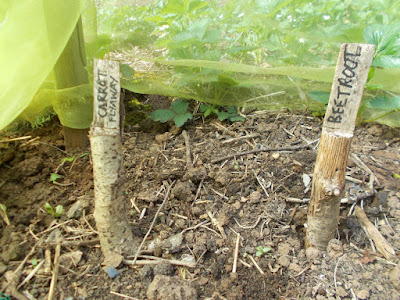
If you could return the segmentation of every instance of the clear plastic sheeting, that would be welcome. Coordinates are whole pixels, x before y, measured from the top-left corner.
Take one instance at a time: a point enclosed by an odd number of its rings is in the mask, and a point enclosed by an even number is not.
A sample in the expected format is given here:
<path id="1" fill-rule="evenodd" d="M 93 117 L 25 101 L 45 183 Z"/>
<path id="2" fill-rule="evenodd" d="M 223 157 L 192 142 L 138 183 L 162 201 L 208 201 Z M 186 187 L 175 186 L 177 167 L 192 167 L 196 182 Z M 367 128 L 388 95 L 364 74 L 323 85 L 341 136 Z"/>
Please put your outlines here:
<path id="1" fill-rule="evenodd" d="M 393 0 L 322 0 L 317 2 L 286 0 L 227 0 L 223 1 L 181 0 L 156 1 L 148 0 L 67 0 L 63 1 L 41 0 L 2 0 L 0 4 L 0 130 L 19 116 L 31 120 L 51 106 L 57 113 L 63 125 L 73 128 L 88 128 L 91 122 L 92 100 L 90 83 L 58 89 L 53 70 L 78 21 L 82 16 L 89 80 L 91 75 L 93 58 L 104 57 L 121 61 L 122 87 L 138 93 L 156 94 L 191 99 L 218 105 L 230 105 L 274 110 L 279 109 L 305 109 L 323 111 L 328 99 L 340 45 L 344 43 L 372 43 L 378 46 L 360 112 L 360 119 L 377 121 L 392 126 L 400 126 L 400 102 L 396 100 L 400 92 L 400 2 Z M 72 66 L 65 66 L 66 72 Z"/>

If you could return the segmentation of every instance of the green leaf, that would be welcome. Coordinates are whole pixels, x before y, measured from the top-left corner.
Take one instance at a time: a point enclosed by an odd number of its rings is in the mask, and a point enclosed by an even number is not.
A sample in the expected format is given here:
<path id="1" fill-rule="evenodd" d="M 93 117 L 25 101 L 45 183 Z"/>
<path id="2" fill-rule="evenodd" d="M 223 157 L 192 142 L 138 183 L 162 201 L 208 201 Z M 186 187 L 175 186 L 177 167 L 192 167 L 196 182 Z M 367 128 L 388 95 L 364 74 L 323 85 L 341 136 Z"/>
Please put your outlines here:
<path id="1" fill-rule="evenodd" d="M 134 70 L 127 64 L 120 64 L 120 70 L 123 76 L 127 78 L 131 78 L 134 74 Z"/>
<path id="2" fill-rule="evenodd" d="M 233 116 L 229 118 L 230 121 L 235 122 L 241 122 L 245 120 L 246 120 L 246 118 L 242 116 L 238 115 L 237 116 Z"/>
<path id="3" fill-rule="evenodd" d="M 46 211 L 48 213 L 52 216 L 54 216 L 54 211 L 52 206 L 48 203 L 47 202 L 44 206 L 44 208 Z"/>
<path id="4" fill-rule="evenodd" d="M 52 182 L 54 182 L 58 179 L 62 177 L 61 175 L 55 173 L 51 173 L 49 181 Z"/>
<path id="5" fill-rule="evenodd" d="M 257 257 L 262 255 L 264 253 L 261 251 L 257 251 L 256 254 Z"/>
<path id="6" fill-rule="evenodd" d="M 188 27 L 187 32 L 190 32 L 194 36 L 200 41 L 202 40 L 205 35 L 207 29 L 210 22 L 210 20 L 208 19 L 200 19 L 202 20 L 197 20 L 195 21 Z"/>
<path id="7" fill-rule="evenodd" d="M 71 156 L 73 157 L 62 158 L 61 161 L 64 162 L 73 162 L 73 161 L 75 158 L 75 156 Z M 52 181 L 51 179 L 50 181 Z"/>
<path id="8" fill-rule="evenodd" d="M 174 118 L 174 122 L 177 127 L 182 127 L 185 123 L 187 120 L 192 119 L 192 114 L 188 112 L 188 113 L 176 115 Z"/>
<path id="9" fill-rule="evenodd" d="M 61 217 L 63 213 L 64 212 L 63 207 L 62 205 L 58 205 L 56 208 L 56 210 L 54 214 L 54 217 L 57 218 Z"/>
<path id="10" fill-rule="evenodd" d="M 227 119 L 231 116 L 231 113 L 227 112 L 220 112 L 216 113 L 218 117 L 219 120 L 222 121 L 226 120 Z"/>
<path id="11" fill-rule="evenodd" d="M 398 179 L 400 179 L 400 175 L 396 173 L 393 172 L 393 176 Z"/>
<path id="12" fill-rule="evenodd" d="M 364 31 L 364 37 L 367 42 L 376 45 L 375 56 L 372 65 L 378 67 L 395 68 L 400 67 L 400 24 L 391 25 L 387 25 L 375 24 L 367 27 Z"/>
<path id="13" fill-rule="evenodd" d="M 194 12 L 196 10 L 200 9 L 209 5 L 207 2 L 203 1 L 191 1 L 189 5 L 188 12 Z"/>
<path id="14" fill-rule="evenodd" d="M 380 96 L 382 97 L 376 97 L 369 101 L 367 105 L 368 108 L 382 109 L 389 110 L 391 111 L 400 109 L 400 96 L 392 97 L 384 96 Z"/>
<path id="15" fill-rule="evenodd" d="M 308 95 L 309 96 L 314 100 L 315 100 L 326 105 L 329 103 L 330 93 L 321 91 L 311 91 L 313 92 L 309 92 Z"/>
<path id="16" fill-rule="evenodd" d="M 189 102 L 181 99 L 178 99 L 171 104 L 171 108 L 175 113 L 179 115 L 179 114 L 183 114 L 187 112 L 189 104 Z"/>
<path id="17" fill-rule="evenodd" d="M 172 110 L 168 109 L 159 109 L 154 111 L 148 116 L 152 119 L 152 120 L 162 122 L 166 122 L 173 119 L 175 116 L 176 115 Z"/>
<path id="18" fill-rule="evenodd" d="M 38 262 L 36 258 L 35 258 L 31 260 L 32 265 L 35 267 L 37 266 Z"/>

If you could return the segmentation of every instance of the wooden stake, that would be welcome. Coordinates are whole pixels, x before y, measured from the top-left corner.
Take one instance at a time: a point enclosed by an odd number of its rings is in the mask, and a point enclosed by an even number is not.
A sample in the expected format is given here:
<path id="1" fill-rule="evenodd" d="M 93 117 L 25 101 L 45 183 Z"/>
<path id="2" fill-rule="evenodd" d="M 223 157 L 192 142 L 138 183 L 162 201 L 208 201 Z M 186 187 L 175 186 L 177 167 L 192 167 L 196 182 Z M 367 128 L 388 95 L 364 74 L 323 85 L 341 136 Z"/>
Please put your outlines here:
<path id="1" fill-rule="evenodd" d="M 314 173 L 310 203 L 308 213 L 306 245 L 315 247 L 325 251 L 329 241 L 335 237 L 339 218 L 340 201 L 345 187 L 345 174 L 348 156 L 355 126 L 357 115 L 359 109 L 364 88 L 372 61 L 375 49 L 374 45 L 364 44 L 343 44 L 340 51 L 328 106 L 324 121 Z"/>
<path id="2" fill-rule="evenodd" d="M 131 254 L 135 252 L 138 244 L 134 239 L 127 216 L 127 201 L 124 194 L 124 184 L 125 180 L 123 164 L 123 156 L 121 136 L 121 125 L 123 118 L 120 107 L 120 81 L 119 66 L 117 62 L 102 60 L 95 60 L 94 65 L 94 111 L 93 120 L 90 131 L 90 138 L 92 153 L 94 181 L 95 203 L 94 215 L 99 235 L 100 242 L 106 265 L 116 267 L 122 262 L 122 254 Z"/>

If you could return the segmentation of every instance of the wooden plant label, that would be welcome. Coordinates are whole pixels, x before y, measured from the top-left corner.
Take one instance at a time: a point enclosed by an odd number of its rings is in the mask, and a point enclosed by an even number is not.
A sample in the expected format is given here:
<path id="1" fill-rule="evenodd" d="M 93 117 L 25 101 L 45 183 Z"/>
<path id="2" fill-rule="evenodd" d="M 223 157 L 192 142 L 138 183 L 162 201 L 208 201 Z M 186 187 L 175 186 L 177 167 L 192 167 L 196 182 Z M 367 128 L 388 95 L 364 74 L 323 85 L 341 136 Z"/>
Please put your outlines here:
<path id="1" fill-rule="evenodd" d="M 94 114 L 90 132 L 90 137 L 93 166 L 95 206 L 94 216 L 102 250 L 105 260 L 104 265 L 116 268 L 121 262 L 123 258 L 120 254 L 132 254 L 136 245 L 127 216 L 127 208 L 124 190 L 124 183 L 126 179 L 124 172 L 121 133 L 121 121 L 124 117 L 120 115 L 122 102 L 120 98 L 120 79 L 118 62 L 103 60 L 95 60 L 94 69 Z"/>
<path id="2" fill-rule="evenodd" d="M 373 57 L 375 49 L 375 45 L 363 44 L 342 44 L 338 60 L 333 84 L 323 126 L 324 130 L 339 133 L 347 134 L 352 134 L 354 130 L 358 111 L 360 106 L 365 83 L 366 83 L 370 67 Z"/>
<path id="3" fill-rule="evenodd" d="M 119 63 L 114 61 L 104 60 L 96 60 L 94 62 L 94 105 L 93 120 L 92 127 L 95 123 L 97 127 L 105 128 L 109 129 L 120 130 L 120 82 Z"/>
<path id="4" fill-rule="evenodd" d="M 341 48 L 338 60 L 329 102 L 324 121 L 314 173 L 310 203 L 308 213 L 306 236 L 306 246 L 313 246 L 325 251 L 330 239 L 335 238 L 339 217 L 340 203 L 345 187 L 345 175 L 349 151 L 364 88 L 372 61 L 375 49 L 374 45 L 364 44 L 344 44 Z"/>

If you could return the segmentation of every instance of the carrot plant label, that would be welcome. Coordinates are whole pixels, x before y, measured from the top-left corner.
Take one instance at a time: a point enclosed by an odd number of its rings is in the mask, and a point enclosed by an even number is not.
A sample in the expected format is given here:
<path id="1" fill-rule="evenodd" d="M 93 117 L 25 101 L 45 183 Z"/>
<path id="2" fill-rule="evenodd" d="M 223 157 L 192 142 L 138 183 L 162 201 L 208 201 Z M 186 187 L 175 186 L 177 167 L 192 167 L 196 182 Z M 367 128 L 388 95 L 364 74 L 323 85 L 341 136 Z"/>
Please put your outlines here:
<path id="1" fill-rule="evenodd" d="M 374 45 L 364 44 L 343 44 L 340 51 L 328 106 L 324 121 L 324 129 L 329 131 L 331 130 L 345 134 L 352 134 L 355 126 L 357 115 L 360 105 L 364 87 L 368 77 L 369 69 L 371 65 L 375 49 Z"/>
<path id="2" fill-rule="evenodd" d="M 99 127 L 113 129 L 118 129 L 120 126 L 120 86 L 119 63 L 114 61 L 100 60 L 95 60 L 94 65 L 94 76 L 93 80 L 94 84 L 94 103 L 93 124 Z"/>

